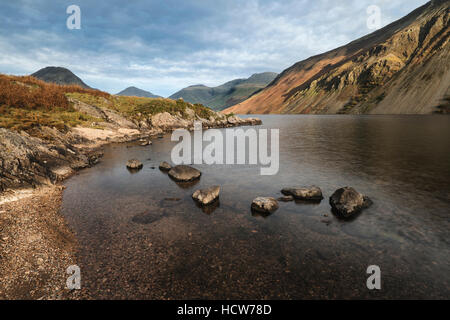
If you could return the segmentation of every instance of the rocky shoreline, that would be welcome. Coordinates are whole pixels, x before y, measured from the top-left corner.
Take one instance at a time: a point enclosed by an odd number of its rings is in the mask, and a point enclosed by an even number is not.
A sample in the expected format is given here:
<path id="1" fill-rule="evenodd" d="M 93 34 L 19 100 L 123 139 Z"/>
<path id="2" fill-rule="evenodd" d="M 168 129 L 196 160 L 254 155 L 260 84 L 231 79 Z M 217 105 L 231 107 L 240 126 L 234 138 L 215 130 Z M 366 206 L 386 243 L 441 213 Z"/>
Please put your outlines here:
<path id="1" fill-rule="evenodd" d="M 34 190 L 31 194 L 16 201 L 7 202 L 0 205 L 0 250 L 1 254 L 0 265 L 0 299 L 77 299 L 78 292 L 65 289 L 65 285 L 67 277 L 66 270 L 68 266 L 76 264 L 76 250 L 77 242 L 74 235 L 66 223 L 65 218 L 59 213 L 62 200 L 63 187 L 58 186 L 49 186 Z"/>
<path id="2" fill-rule="evenodd" d="M 128 119 L 118 113 L 111 110 L 72 100 L 76 108 L 81 112 L 101 118 L 105 120 L 101 128 L 89 127 L 68 128 L 64 131 L 48 127 L 38 127 L 29 132 L 17 132 L 0 127 L 0 247 L 3 255 L 0 261 L 0 299 L 78 299 L 77 293 L 65 289 L 66 273 L 67 267 L 76 263 L 76 239 L 59 211 L 62 200 L 63 188 L 57 184 L 82 169 L 95 165 L 103 154 L 101 150 L 105 144 L 145 140 L 149 145 L 152 138 L 179 128 L 192 129 L 195 121 L 200 121 L 204 129 L 229 127 L 261 124 L 261 120 L 255 118 L 243 119 L 233 115 L 229 116 L 218 113 L 208 119 L 202 119 L 192 110 L 186 110 L 187 117 L 166 112 L 159 113 L 139 122 Z"/>
<path id="3" fill-rule="evenodd" d="M 65 132 L 49 127 L 37 127 L 28 132 L 17 132 L 0 127 L 0 197 L 9 191 L 20 189 L 35 188 L 39 186 L 54 184 L 67 178 L 79 170 L 96 164 L 102 155 L 101 147 L 107 144 L 143 140 L 147 146 L 153 137 L 181 128 L 193 130 L 194 122 L 201 122 L 204 129 L 219 128 L 262 124 L 261 120 L 257 118 L 242 119 L 236 116 L 227 116 L 220 113 L 216 113 L 208 119 L 204 119 L 195 114 L 193 110 L 187 108 L 185 118 L 181 115 L 172 115 L 167 112 L 158 113 L 141 121 L 130 120 L 110 109 L 89 105 L 80 101 L 76 102 L 72 100 L 76 109 L 88 115 L 99 117 L 106 121 L 101 123 L 101 128 L 81 127 L 68 128 Z"/>

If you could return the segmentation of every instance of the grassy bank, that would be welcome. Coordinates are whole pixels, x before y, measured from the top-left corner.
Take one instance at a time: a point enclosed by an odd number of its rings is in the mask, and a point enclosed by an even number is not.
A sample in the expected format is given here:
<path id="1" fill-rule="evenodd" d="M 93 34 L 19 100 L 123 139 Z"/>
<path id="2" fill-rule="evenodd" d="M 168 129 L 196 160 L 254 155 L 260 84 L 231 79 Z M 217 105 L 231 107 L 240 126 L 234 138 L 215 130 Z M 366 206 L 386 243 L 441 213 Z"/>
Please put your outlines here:
<path id="1" fill-rule="evenodd" d="M 0 127 L 20 131 L 29 131 L 37 126 L 45 126 L 54 127 L 61 130 L 77 126 L 89 127 L 98 126 L 103 120 L 75 110 L 70 100 L 75 99 L 91 105 L 113 110 L 131 120 L 139 121 L 158 113 L 167 112 L 173 115 L 180 115 L 185 118 L 189 117 L 188 107 L 198 116 L 206 119 L 217 116 L 212 110 L 199 104 L 193 105 L 182 100 L 175 100 L 160 98 L 148 98 L 116 96 L 97 90 L 82 88 L 78 86 L 53 84 L 44 82 L 29 76 L 20 77 L 18 76 L 0 75 Z"/>

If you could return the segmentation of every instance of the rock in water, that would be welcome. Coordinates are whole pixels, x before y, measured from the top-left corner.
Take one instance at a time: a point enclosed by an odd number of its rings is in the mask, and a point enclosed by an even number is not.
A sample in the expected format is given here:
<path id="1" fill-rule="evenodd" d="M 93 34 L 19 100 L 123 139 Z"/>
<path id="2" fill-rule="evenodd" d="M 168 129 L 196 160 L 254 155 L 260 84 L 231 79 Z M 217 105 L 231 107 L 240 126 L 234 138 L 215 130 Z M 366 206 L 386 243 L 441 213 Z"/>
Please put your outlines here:
<path id="1" fill-rule="evenodd" d="M 180 182 L 184 182 L 193 181 L 199 179 L 201 175 L 200 171 L 192 167 L 185 165 L 179 165 L 174 167 L 168 172 L 168 173 L 170 177 L 176 181 Z"/>
<path id="2" fill-rule="evenodd" d="M 128 169 L 134 169 L 134 170 L 138 169 L 142 169 L 143 165 L 139 160 L 133 159 L 131 160 L 129 160 L 126 165 Z"/>
<path id="3" fill-rule="evenodd" d="M 144 146 L 152 145 L 152 141 L 148 140 L 150 141 L 144 141 L 139 145 Z"/>
<path id="4" fill-rule="evenodd" d="M 160 170 L 165 171 L 170 171 L 172 168 L 172 166 L 168 163 L 164 161 L 160 163 L 159 168 Z"/>
<path id="5" fill-rule="evenodd" d="M 192 198 L 202 205 L 208 205 L 212 203 L 218 199 L 220 191 L 220 187 L 218 186 L 213 186 L 208 188 L 195 191 L 192 196 Z"/>
<path id="6" fill-rule="evenodd" d="M 257 198 L 253 200 L 251 207 L 254 210 L 261 213 L 270 214 L 277 210 L 279 206 L 278 207 L 278 203 L 276 199 L 271 197 L 257 197 Z"/>
<path id="7" fill-rule="evenodd" d="M 285 188 L 281 191 L 284 195 L 289 196 L 293 196 L 296 200 L 313 201 L 320 201 L 323 199 L 323 195 L 321 190 L 319 187 L 315 186 L 310 186 L 308 187 L 303 187 Z"/>
<path id="8" fill-rule="evenodd" d="M 330 198 L 330 204 L 334 212 L 339 216 L 345 218 L 349 218 L 360 212 L 361 210 L 366 208 L 370 206 L 372 202 L 369 198 L 361 194 L 351 187 L 346 187 L 336 190 Z"/>

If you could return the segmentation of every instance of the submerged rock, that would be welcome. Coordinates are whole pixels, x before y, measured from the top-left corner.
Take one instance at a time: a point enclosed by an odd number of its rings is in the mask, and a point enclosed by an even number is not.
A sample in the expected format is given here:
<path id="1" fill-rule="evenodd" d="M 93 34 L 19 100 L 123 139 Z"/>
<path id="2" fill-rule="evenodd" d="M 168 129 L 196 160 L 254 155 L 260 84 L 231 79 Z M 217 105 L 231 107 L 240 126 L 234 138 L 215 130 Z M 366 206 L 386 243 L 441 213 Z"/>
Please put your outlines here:
<path id="1" fill-rule="evenodd" d="M 253 200 L 251 207 L 254 211 L 267 214 L 271 214 L 272 213 L 278 209 L 278 203 L 276 199 L 272 197 L 257 197 L 257 198 Z"/>
<path id="2" fill-rule="evenodd" d="M 195 180 L 199 179 L 201 175 L 200 171 L 192 167 L 185 165 L 179 165 L 174 167 L 168 172 L 168 173 L 170 177 L 176 181 L 181 182 L 186 182 Z"/>
<path id="3" fill-rule="evenodd" d="M 360 212 L 362 210 L 369 207 L 373 203 L 368 197 L 361 194 L 351 187 L 345 187 L 337 190 L 334 193 L 330 198 L 330 204 L 334 212 L 339 216 L 345 218 L 349 218 Z"/>
<path id="4" fill-rule="evenodd" d="M 136 215 L 130 220 L 134 222 L 134 223 L 143 224 L 151 224 L 159 220 L 163 217 L 163 213 L 153 212 L 151 213 L 144 213 Z"/>
<path id="5" fill-rule="evenodd" d="M 168 163 L 164 161 L 160 163 L 159 168 L 160 170 L 165 171 L 170 171 L 172 168 L 172 166 Z"/>
<path id="6" fill-rule="evenodd" d="M 319 187 L 315 186 L 310 186 L 308 187 L 303 187 L 285 188 L 281 191 L 284 195 L 289 196 L 293 196 L 296 200 L 313 201 L 320 201 L 323 199 L 323 195 L 321 190 Z"/>
<path id="7" fill-rule="evenodd" d="M 126 167 L 129 169 L 135 170 L 138 169 L 142 169 L 143 165 L 139 160 L 134 159 L 127 161 Z"/>
<path id="8" fill-rule="evenodd" d="M 220 187 L 218 186 L 213 186 L 208 188 L 195 191 L 192 196 L 193 199 L 202 205 L 208 205 L 212 203 L 218 199 L 220 191 Z"/>

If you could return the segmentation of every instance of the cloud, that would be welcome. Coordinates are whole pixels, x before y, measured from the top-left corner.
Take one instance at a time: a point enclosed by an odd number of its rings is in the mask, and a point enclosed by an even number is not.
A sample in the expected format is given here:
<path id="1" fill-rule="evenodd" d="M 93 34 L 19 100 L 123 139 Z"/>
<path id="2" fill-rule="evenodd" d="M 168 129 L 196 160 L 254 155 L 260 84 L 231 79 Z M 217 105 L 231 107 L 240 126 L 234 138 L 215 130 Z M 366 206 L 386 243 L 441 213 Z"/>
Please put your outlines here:
<path id="1" fill-rule="evenodd" d="M 231 79 L 247 77 L 256 72 L 272 71 L 279 72 L 298 61 L 345 44 L 370 32 L 366 26 L 366 8 L 370 5 L 377 5 L 381 8 L 383 25 L 400 18 L 427 1 L 413 0 L 407 2 L 400 0 L 349 0 L 336 2 L 328 0 L 309 1 L 303 0 L 246 0 L 186 0 L 182 2 L 173 0 L 157 1 L 136 0 L 131 2 L 113 0 L 101 3 L 87 0 L 78 1 L 82 14 L 82 30 L 68 30 L 65 23 L 68 16 L 65 11 L 72 1 L 43 1 L 19 0 L 14 2 L 1 2 L 0 7 L 3 25 L 0 29 L 0 72 L 14 74 L 29 74 L 48 65 L 64 66 L 72 70 L 91 86 L 114 93 L 132 85 L 166 96 L 186 86 L 194 84 L 218 85 Z"/>

